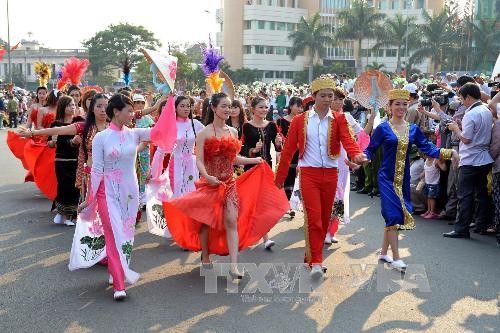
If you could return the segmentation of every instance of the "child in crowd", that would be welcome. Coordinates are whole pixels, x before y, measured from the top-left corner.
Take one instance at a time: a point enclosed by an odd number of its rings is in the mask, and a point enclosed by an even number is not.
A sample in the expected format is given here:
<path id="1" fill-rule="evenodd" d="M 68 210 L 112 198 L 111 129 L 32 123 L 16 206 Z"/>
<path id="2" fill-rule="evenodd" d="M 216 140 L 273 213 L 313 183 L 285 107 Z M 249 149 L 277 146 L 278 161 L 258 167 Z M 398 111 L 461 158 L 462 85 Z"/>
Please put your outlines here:
<path id="1" fill-rule="evenodd" d="M 446 171 L 446 164 L 439 160 L 427 156 L 425 160 L 424 170 L 425 176 L 425 185 L 427 200 L 427 211 L 419 216 L 428 219 L 437 219 L 439 216 L 436 210 L 436 202 L 439 197 L 440 193 L 440 170 Z"/>

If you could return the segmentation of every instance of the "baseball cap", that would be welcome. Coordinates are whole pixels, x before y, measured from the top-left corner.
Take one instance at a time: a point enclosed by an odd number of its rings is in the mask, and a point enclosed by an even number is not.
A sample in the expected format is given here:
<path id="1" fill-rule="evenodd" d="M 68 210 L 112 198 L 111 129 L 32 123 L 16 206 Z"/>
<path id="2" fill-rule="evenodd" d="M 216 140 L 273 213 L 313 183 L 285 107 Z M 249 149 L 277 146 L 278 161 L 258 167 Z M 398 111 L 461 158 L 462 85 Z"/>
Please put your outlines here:
<path id="1" fill-rule="evenodd" d="M 133 97 L 133 102 L 145 102 L 145 99 L 143 95 L 139 94 L 134 94 Z"/>
<path id="2" fill-rule="evenodd" d="M 404 89 L 408 91 L 412 94 L 417 94 L 417 90 L 418 90 L 417 86 L 413 83 L 410 83 L 405 86 L 404 85 Z"/>

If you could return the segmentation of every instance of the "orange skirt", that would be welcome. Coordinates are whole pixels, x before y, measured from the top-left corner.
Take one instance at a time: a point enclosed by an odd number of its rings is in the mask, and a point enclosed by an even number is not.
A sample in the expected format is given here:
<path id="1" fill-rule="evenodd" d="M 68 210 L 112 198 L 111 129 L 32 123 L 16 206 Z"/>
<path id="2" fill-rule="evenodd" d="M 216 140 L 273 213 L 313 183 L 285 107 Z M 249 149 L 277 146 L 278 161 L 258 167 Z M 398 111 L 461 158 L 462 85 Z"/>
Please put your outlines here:
<path id="1" fill-rule="evenodd" d="M 36 142 L 31 139 L 27 139 L 20 136 L 16 132 L 9 131 L 7 135 L 7 143 L 14 156 L 21 160 L 24 168 L 32 175 L 36 185 L 45 196 L 50 200 L 54 200 L 57 194 L 57 179 L 55 173 L 55 149 L 47 146 L 45 142 L 39 140 Z"/>
<path id="2" fill-rule="evenodd" d="M 218 186 L 211 186 L 203 179 L 196 183 L 196 190 L 181 197 L 163 203 L 165 216 L 170 233 L 180 247 L 193 251 L 201 251 L 201 246 L 199 235 L 200 228 L 203 224 L 209 226 L 209 252 L 221 255 L 227 255 L 228 251 L 224 221 L 224 205 L 233 184 L 222 184 Z M 258 242 L 281 218 L 290 207 L 285 192 L 275 186 L 273 173 L 267 163 L 261 163 L 246 172 L 235 180 L 238 199 L 238 221 L 239 247 L 240 251 Z"/>

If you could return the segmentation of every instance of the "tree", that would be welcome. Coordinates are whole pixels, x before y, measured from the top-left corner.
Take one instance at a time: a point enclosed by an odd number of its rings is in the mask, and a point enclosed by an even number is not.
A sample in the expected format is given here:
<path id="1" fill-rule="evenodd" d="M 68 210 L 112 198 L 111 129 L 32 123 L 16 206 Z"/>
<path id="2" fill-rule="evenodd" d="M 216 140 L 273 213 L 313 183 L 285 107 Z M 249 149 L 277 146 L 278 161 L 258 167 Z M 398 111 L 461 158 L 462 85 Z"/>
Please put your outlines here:
<path id="1" fill-rule="evenodd" d="M 493 19 L 482 19 L 476 24 L 471 22 L 472 35 L 474 43 L 473 46 L 473 51 L 476 68 L 482 70 L 491 70 L 493 67 L 500 50 L 500 29 L 497 28 L 498 18 Z"/>
<path id="2" fill-rule="evenodd" d="M 383 27 L 381 27 L 377 33 L 377 42 L 373 48 L 374 49 L 378 49 L 384 47 L 396 47 L 397 51 L 397 61 L 396 70 L 398 73 L 401 69 L 401 57 L 402 49 L 404 48 L 406 54 L 406 43 L 408 40 L 408 44 L 414 44 L 417 36 L 415 32 L 416 25 L 414 23 L 416 18 L 412 17 L 408 17 L 404 18 L 401 14 L 396 14 L 395 18 L 390 18 L 385 21 Z"/>
<path id="3" fill-rule="evenodd" d="M 449 15 L 448 11 L 445 9 L 439 14 L 431 17 L 426 11 L 422 11 L 422 13 L 425 23 L 418 26 L 418 31 L 423 38 L 421 46 L 416 50 L 410 59 L 410 62 L 421 62 L 426 58 L 430 58 L 434 65 L 433 72 L 435 73 L 440 70 L 441 66 L 444 62 L 448 51 L 453 45 L 455 40 L 456 34 L 452 29 L 451 22 L 455 19 L 455 14 Z"/>
<path id="4" fill-rule="evenodd" d="M 377 70 L 381 70 L 386 67 L 385 66 L 384 64 L 379 64 L 378 62 L 374 62 L 371 64 L 366 65 L 367 69 Z"/>
<path id="5" fill-rule="evenodd" d="M 356 40 L 358 45 L 358 51 L 356 55 L 356 70 L 359 75 L 362 71 L 361 56 L 361 49 L 362 39 L 376 38 L 376 31 L 379 31 L 379 24 L 380 20 L 384 19 L 386 15 L 382 13 L 377 12 L 375 8 L 367 3 L 366 0 L 353 0 L 350 9 L 339 12 L 338 17 L 343 23 L 337 30 L 335 36 L 336 40 L 344 40 L 349 39 Z"/>
<path id="6" fill-rule="evenodd" d="M 339 75 L 345 73 L 352 77 L 356 76 L 353 67 L 347 67 L 345 63 L 341 62 L 334 62 L 328 66 L 322 65 L 314 65 L 314 74 L 318 76 L 324 74 L 335 74 Z M 308 70 L 304 70 L 296 73 L 294 78 L 293 83 L 297 85 L 307 84 L 311 82 L 308 79 Z"/>
<path id="7" fill-rule="evenodd" d="M 143 58 L 141 48 L 154 49 L 161 46 L 159 40 L 155 38 L 153 33 L 149 31 L 142 26 L 137 26 L 126 23 L 121 23 L 116 25 L 110 25 L 107 29 L 98 32 L 91 38 L 83 42 L 83 46 L 89 50 L 90 68 L 95 76 L 98 76 L 100 70 L 109 65 L 117 67 L 121 67 L 122 61 L 128 58 L 133 67 Z"/>
<path id="8" fill-rule="evenodd" d="M 133 80 L 135 84 L 136 85 L 141 88 L 146 88 L 152 86 L 152 73 L 150 69 L 150 65 L 148 61 L 144 58 L 136 65 L 134 74 L 133 75 Z"/>
<path id="9" fill-rule="evenodd" d="M 330 32 L 330 27 L 326 24 L 322 24 L 320 15 L 317 12 L 315 15 L 307 19 L 303 17 L 301 18 L 296 31 L 291 32 L 288 37 L 293 43 L 290 54 L 290 58 L 294 60 L 306 50 L 309 56 L 309 82 L 311 82 L 313 78 L 313 65 L 319 62 L 320 59 L 325 55 L 326 49 L 326 45 L 334 43 L 334 40 Z"/>

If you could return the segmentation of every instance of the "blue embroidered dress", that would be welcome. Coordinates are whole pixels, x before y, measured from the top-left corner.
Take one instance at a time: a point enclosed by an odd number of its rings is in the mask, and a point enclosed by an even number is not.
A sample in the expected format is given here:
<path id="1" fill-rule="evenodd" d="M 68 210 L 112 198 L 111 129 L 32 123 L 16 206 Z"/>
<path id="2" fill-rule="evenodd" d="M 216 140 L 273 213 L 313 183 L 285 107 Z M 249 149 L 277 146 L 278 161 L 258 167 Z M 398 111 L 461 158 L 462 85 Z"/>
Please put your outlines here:
<path id="1" fill-rule="evenodd" d="M 381 199 L 381 209 L 386 225 L 386 229 L 399 229 L 410 230 L 415 228 L 415 223 L 411 214 L 412 210 L 412 206 L 410 196 L 410 170 L 409 155 L 412 144 L 415 144 L 421 152 L 428 156 L 438 159 L 445 150 L 436 148 L 435 144 L 432 144 L 415 124 L 407 124 L 406 130 L 404 135 L 400 135 L 390 122 L 382 122 L 374 131 L 369 145 L 364 152 L 371 161 L 380 145 L 383 149 L 383 157 L 378 174 L 378 182 Z"/>

